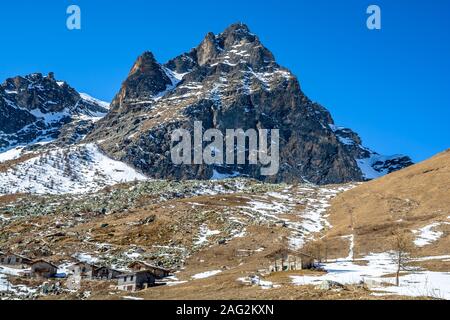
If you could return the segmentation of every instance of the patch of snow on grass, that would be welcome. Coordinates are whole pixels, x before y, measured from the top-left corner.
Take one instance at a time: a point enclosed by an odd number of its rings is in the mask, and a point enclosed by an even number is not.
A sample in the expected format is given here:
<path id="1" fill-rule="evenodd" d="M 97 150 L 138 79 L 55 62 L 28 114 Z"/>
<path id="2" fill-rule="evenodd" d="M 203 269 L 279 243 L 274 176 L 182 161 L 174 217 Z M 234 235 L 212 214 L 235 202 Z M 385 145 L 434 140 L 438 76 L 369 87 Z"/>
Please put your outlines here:
<path id="1" fill-rule="evenodd" d="M 269 281 L 262 280 L 259 276 L 255 275 L 254 276 L 239 278 L 236 280 L 245 284 L 260 286 L 263 289 L 270 289 L 279 287 L 279 285 L 274 285 L 273 282 Z"/>
<path id="2" fill-rule="evenodd" d="M 450 300 L 450 273 L 440 272 L 423 271 L 421 272 L 413 273 L 401 276 L 399 287 L 395 286 L 395 277 L 381 279 L 388 284 L 386 287 L 382 287 L 371 289 L 378 292 L 386 292 L 389 294 L 395 294 L 416 297 L 427 297 Z"/>
<path id="3" fill-rule="evenodd" d="M 164 280 L 165 285 L 170 286 L 174 286 L 186 283 L 189 281 L 181 281 L 175 276 L 168 276 L 170 277 L 166 277 Z"/>
<path id="4" fill-rule="evenodd" d="M 27 272 L 28 271 L 30 271 L 30 269 L 22 269 L 12 268 L 5 266 L 0 266 L 0 273 L 3 274 L 13 276 L 20 276 Z"/>
<path id="5" fill-rule="evenodd" d="M 124 253 L 125 256 L 130 259 L 137 259 L 141 257 L 141 254 L 136 252 L 128 252 Z"/>
<path id="6" fill-rule="evenodd" d="M 450 273 L 441 272 L 419 271 L 401 275 L 399 288 L 395 286 L 395 277 L 387 277 L 385 276 L 395 274 L 397 267 L 389 253 L 380 253 L 376 254 L 371 254 L 361 259 L 355 259 L 363 264 L 358 265 L 347 259 L 339 259 L 333 262 L 321 264 L 321 267 L 328 272 L 320 276 L 291 276 L 292 282 L 297 285 L 317 285 L 326 280 L 333 281 L 343 284 L 358 284 L 363 282 L 370 285 L 371 289 L 379 294 L 383 292 L 391 294 L 395 294 L 418 297 L 424 296 L 437 298 L 450 299 Z"/>
<path id="7" fill-rule="evenodd" d="M 192 276 L 192 279 L 196 280 L 199 279 L 203 279 L 211 277 L 221 273 L 223 271 L 219 270 L 215 270 L 211 271 L 208 271 L 196 274 Z"/>
<path id="8" fill-rule="evenodd" d="M 130 296 L 123 296 L 122 298 L 125 300 L 137 300 L 141 301 L 139 300 L 144 300 L 143 298 Z"/>
<path id="9" fill-rule="evenodd" d="M 36 292 L 36 290 L 28 287 L 24 285 L 17 285 L 17 286 L 10 283 L 7 279 L 7 275 L 11 275 L 15 276 L 20 275 L 20 274 L 10 268 L 5 269 L 3 266 L 0 270 L 0 292 L 3 293 L 9 293 L 15 298 L 19 296 L 26 296 L 28 295 Z"/>
<path id="10" fill-rule="evenodd" d="M 343 236 L 342 238 L 348 239 L 350 241 L 349 254 L 347 258 L 345 259 L 352 261 L 354 257 L 354 236 L 353 234 L 348 236 Z"/>
<path id="11" fill-rule="evenodd" d="M 432 230 L 442 225 L 438 222 L 435 223 L 431 224 L 424 227 L 418 230 L 414 230 L 413 233 L 417 235 L 417 237 L 414 242 L 416 246 L 421 247 L 423 247 L 432 243 L 436 241 L 442 237 L 444 233 L 440 231 L 436 231 Z"/>
<path id="12" fill-rule="evenodd" d="M 214 236 L 219 234 L 222 233 L 218 230 L 210 230 L 206 224 L 204 224 L 200 226 L 200 232 L 198 238 L 198 239 L 194 244 L 198 246 L 203 244 L 208 243 L 208 237 Z"/>

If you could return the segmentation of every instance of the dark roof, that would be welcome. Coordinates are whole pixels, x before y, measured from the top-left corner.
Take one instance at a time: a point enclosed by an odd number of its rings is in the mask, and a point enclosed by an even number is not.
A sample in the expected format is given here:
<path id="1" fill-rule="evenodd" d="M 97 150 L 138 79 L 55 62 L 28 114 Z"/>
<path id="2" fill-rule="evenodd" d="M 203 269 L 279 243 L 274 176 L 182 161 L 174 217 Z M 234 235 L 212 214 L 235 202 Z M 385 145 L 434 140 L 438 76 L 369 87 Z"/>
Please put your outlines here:
<path id="1" fill-rule="evenodd" d="M 130 267 L 135 264 L 141 264 L 146 267 L 153 269 L 159 270 L 167 272 L 171 272 L 171 270 L 161 267 L 153 265 L 144 261 L 134 261 L 127 266 Z"/>
<path id="2" fill-rule="evenodd" d="M 96 271 L 103 269 L 105 269 L 117 272 L 122 272 L 120 271 L 109 267 L 103 266 L 99 267 L 96 267 Z"/>
<path id="3" fill-rule="evenodd" d="M 94 268 L 99 268 L 99 267 L 93 264 L 81 261 L 79 261 L 71 265 L 71 267 L 77 265 L 86 265 L 90 266 Z"/>
<path id="4" fill-rule="evenodd" d="M 56 268 L 58 268 L 58 266 L 57 266 L 52 263 L 45 260 L 39 259 L 40 260 L 36 260 L 31 263 L 31 265 L 33 265 L 37 263 L 45 263 Z"/>
<path id="5" fill-rule="evenodd" d="M 10 255 L 22 258 L 22 259 L 31 261 L 32 260 L 22 255 L 9 252 L 1 252 L 0 250 L 0 254 L 3 255 Z"/>

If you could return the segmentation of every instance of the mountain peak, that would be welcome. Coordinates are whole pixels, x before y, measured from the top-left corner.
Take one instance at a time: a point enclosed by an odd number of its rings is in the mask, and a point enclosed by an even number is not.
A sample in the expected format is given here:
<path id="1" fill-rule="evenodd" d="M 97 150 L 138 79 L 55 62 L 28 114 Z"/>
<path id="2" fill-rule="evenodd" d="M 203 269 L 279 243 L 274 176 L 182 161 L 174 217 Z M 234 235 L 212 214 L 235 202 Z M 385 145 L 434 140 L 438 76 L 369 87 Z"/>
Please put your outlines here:
<path id="1" fill-rule="evenodd" d="M 277 64 L 274 56 L 243 23 L 235 23 L 226 28 L 222 33 L 216 34 L 209 32 L 196 48 L 171 60 L 164 65 L 160 65 L 151 53 L 146 52 L 139 58 L 111 106 L 112 112 L 100 122 L 95 131 L 87 139 L 102 141 L 101 148 L 113 157 L 127 162 L 154 178 L 197 179 L 207 179 L 214 176 L 214 169 L 221 174 L 231 174 L 236 171 L 243 175 L 271 182 L 306 181 L 323 184 L 365 180 L 368 176 L 369 169 L 384 174 L 409 164 L 408 159 L 378 156 L 362 148 L 360 139 L 348 130 L 333 130 L 327 125 L 334 122 L 326 108 L 312 102 L 301 90 L 297 78 L 287 69 Z M 262 177 L 257 166 L 222 166 L 218 168 L 207 166 L 182 167 L 174 165 L 170 158 L 170 140 L 165 139 L 174 128 L 192 128 L 194 123 L 201 120 L 206 129 L 242 128 L 246 129 L 272 128 L 280 130 L 280 151 L 282 167 L 277 175 L 272 177 Z"/>
<path id="2" fill-rule="evenodd" d="M 212 32 L 209 32 L 197 48 L 197 54 L 198 64 L 201 66 L 206 64 L 216 57 L 221 52 L 222 48 L 220 47 L 216 37 Z"/>
<path id="3" fill-rule="evenodd" d="M 254 43 L 259 44 L 259 41 L 256 35 L 252 34 L 248 26 L 242 23 L 235 23 L 226 28 L 218 37 L 223 44 L 225 48 L 230 48 L 234 45 L 243 41 L 250 43 Z"/>
<path id="4" fill-rule="evenodd" d="M 137 101 L 148 101 L 154 98 L 157 94 L 166 90 L 168 86 L 173 85 L 172 81 L 165 71 L 163 66 L 157 62 L 154 56 L 150 51 L 147 51 L 138 57 L 131 70 L 127 78 L 122 85 L 120 92 L 116 96 L 111 105 L 111 109 L 117 109 L 128 103 L 131 105 Z"/>
<path id="5" fill-rule="evenodd" d="M 237 22 L 239 23 L 234 23 L 229 26 L 224 30 L 223 34 L 240 33 L 245 34 L 243 33 L 250 34 L 251 34 L 250 31 L 249 27 L 245 24 L 241 22 Z"/>
<path id="6" fill-rule="evenodd" d="M 49 72 L 47 76 L 48 79 L 54 81 L 55 81 L 55 77 L 54 72 Z"/>
<path id="7" fill-rule="evenodd" d="M 147 51 L 138 57 L 130 72 L 130 76 L 131 75 L 138 72 L 148 72 L 148 71 L 159 67 L 159 65 L 154 56 L 152 52 L 148 51 Z"/>

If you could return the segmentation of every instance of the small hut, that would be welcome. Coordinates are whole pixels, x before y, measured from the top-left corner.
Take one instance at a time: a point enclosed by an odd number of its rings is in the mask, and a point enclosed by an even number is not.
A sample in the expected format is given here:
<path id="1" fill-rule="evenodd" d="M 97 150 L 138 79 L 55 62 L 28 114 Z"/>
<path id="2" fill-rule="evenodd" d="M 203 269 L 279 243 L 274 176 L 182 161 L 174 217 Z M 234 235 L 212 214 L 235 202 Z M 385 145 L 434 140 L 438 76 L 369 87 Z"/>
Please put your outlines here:
<path id="1" fill-rule="evenodd" d="M 311 269 L 314 265 L 314 259 L 309 255 L 300 252 L 296 252 L 291 250 L 285 249 L 280 249 L 265 257 L 271 261 L 269 268 L 269 272 L 292 271 L 298 270 Z"/>
<path id="2" fill-rule="evenodd" d="M 12 266 L 18 266 L 27 265 L 31 264 L 31 260 L 23 256 L 17 254 L 0 252 L 0 263 L 1 265 Z"/>
<path id="3" fill-rule="evenodd" d="M 57 273 L 58 267 L 51 263 L 47 261 L 42 260 L 38 260 L 31 263 L 31 275 L 32 277 L 43 278 L 51 278 L 55 277 Z"/>
<path id="4" fill-rule="evenodd" d="M 123 274 L 118 276 L 118 287 L 117 285 L 118 290 L 126 291 L 130 291 L 132 292 L 140 290 L 145 289 L 154 285 L 155 283 L 155 276 L 151 272 L 147 271 L 139 271 L 131 273 Z"/>

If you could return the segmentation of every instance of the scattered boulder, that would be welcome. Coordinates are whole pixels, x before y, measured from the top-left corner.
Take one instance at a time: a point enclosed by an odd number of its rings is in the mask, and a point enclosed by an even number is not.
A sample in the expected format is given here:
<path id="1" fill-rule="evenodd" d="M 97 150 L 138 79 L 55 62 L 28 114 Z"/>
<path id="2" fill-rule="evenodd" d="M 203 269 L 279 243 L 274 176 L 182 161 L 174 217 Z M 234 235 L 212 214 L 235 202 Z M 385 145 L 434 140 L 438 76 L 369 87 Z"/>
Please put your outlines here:
<path id="1" fill-rule="evenodd" d="M 345 287 L 344 285 L 338 282 L 333 281 L 329 280 L 325 280 L 315 287 L 316 290 L 324 290 L 326 291 L 336 289 L 341 290 L 339 289 L 344 289 Z"/>
<path id="2" fill-rule="evenodd" d="M 151 215 L 142 220 L 140 222 L 141 225 L 148 225 L 154 222 L 155 222 L 156 218 L 156 216 L 155 215 Z"/>

